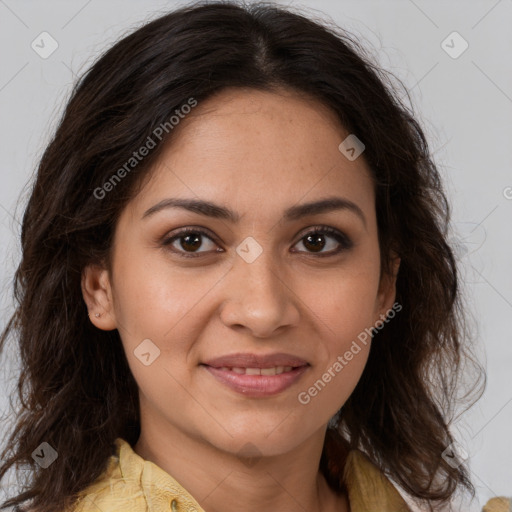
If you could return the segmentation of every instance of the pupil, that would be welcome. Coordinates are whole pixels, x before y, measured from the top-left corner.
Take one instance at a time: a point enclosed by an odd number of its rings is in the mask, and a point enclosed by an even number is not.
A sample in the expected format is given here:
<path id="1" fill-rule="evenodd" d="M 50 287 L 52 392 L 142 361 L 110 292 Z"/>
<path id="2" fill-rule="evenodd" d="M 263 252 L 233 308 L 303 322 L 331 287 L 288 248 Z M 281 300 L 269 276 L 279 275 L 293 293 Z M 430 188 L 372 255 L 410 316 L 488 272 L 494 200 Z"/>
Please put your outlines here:
<path id="1" fill-rule="evenodd" d="M 304 245 L 309 249 L 314 252 L 318 252 L 322 250 L 325 246 L 324 236 L 321 233 L 316 235 L 308 235 L 305 239 Z M 194 251 L 201 246 L 201 234 L 186 234 L 181 239 L 181 244 L 182 248 L 186 250 L 190 249 Z"/>
<path id="2" fill-rule="evenodd" d="M 199 247 L 200 247 L 201 243 L 201 235 L 197 234 L 187 234 L 181 238 L 181 244 L 182 248 L 186 250 L 191 248 L 192 250 L 193 251 Z M 190 245 L 187 249 L 186 245 Z"/>
<path id="3" fill-rule="evenodd" d="M 325 241 L 323 241 L 324 236 L 321 234 L 317 234 L 315 235 L 308 235 L 306 238 L 304 243 L 305 247 L 309 249 L 308 244 L 312 244 L 312 249 L 314 252 L 318 252 L 322 250 L 325 245 Z"/>

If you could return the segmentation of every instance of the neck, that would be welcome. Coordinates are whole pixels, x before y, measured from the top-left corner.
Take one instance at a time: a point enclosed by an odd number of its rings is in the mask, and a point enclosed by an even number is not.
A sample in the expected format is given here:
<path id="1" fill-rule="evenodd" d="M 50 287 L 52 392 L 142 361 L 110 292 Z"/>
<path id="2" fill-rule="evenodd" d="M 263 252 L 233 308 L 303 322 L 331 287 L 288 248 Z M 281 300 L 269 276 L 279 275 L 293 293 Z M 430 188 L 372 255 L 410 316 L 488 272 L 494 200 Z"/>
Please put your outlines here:
<path id="1" fill-rule="evenodd" d="M 295 512 L 300 509 L 315 512 L 350 512 L 346 495 L 332 490 L 319 470 L 319 463 L 325 435 L 325 428 L 319 431 L 289 453 L 248 458 L 222 451 L 201 439 L 189 435 L 167 423 L 160 426 L 153 421 L 149 424 L 142 424 L 141 435 L 134 448 L 141 457 L 154 463 L 178 481 L 207 512 L 255 512 L 267 510 L 278 510 L 282 512 Z"/>

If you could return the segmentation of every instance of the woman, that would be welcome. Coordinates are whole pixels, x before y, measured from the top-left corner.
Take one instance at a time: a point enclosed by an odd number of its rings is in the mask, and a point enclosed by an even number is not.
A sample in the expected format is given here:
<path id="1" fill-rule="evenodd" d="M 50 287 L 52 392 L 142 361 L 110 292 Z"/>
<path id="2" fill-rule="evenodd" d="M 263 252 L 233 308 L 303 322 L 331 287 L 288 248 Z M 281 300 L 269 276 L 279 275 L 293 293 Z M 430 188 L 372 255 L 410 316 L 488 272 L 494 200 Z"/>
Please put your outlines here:
<path id="1" fill-rule="evenodd" d="M 19 307 L 2 336 L 17 334 L 23 366 L 19 387 L 29 390 L 3 456 L 0 478 L 16 463 L 29 463 L 34 473 L 27 490 L 3 504 L 35 511 L 237 510 L 386 511 L 410 510 L 392 481 L 426 510 L 439 510 L 460 489 L 473 490 L 466 468 L 450 450 L 453 441 L 448 425 L 457 402 L 458 380 L 467 355 L 455 260 L 444 235 L 450 211 L 422 130 L 381 70 L 364 58 L 364 49 L 345 33 L 274 5 L 196 4 L 162 16 L 120 40 L 99 59 L 77 84 L 57 131 L 42 158 L 22 224 L 23 257 L 15 278 Z"/>

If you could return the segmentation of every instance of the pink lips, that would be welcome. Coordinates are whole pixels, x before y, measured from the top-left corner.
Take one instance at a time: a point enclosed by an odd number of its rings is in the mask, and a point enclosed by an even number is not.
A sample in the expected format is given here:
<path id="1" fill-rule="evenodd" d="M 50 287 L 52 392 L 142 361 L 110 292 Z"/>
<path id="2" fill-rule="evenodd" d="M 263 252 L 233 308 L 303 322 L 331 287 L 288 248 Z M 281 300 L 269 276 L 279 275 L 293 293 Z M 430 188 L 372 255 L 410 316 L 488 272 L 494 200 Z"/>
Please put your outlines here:
<path id="1" fill-rule="evenodd" d="M 240 353 L 221 357 L 207 361 L 202 365 L 219 381 L 234 390 L 248 397 L 263 397 L 273 395 L 283 391 L 295 383 L 309 367 L 307 361 L 292 355 L 280 353 L 276 354 L 260 355 L 245 353 Z M 259 375 L 239 373 L 248 368 L 255 369 L 265 369 L 276 368 L 283 372 L 273 375 Z"/>
<path id="2" fill-rule="evenodd" d="M 296 367 L 308 365 L 307 361 L 289 354 L 281 353 L 262 355 L 247 353 L 235 353 L 237 354 L 228 355 L 205 361 L 203 364 L 213 367 L 219 368 L 223 367 L 260 368 L 265 368 L 281 366 L 289 366 Z"/>

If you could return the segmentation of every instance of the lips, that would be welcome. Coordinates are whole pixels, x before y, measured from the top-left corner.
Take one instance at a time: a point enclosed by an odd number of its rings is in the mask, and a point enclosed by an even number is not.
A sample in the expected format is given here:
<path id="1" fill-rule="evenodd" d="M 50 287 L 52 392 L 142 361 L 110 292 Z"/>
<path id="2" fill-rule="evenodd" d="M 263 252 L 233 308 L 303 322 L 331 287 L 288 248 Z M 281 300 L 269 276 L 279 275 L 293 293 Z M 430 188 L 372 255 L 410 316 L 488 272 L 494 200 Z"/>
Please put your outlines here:
<path id="1" fill-rule="evenodd" d="M 263 369 L 283 367 L 290 367 L 295 368 L 308 365 L 309 363 L 303 359 L 289 354 L 281 353 L 262 355 L 247 353 L 239 353 L 220 357 L 206 361 L 202 364 L 215 368 L 244 368 Z"/>
<path id="2" fill-rule="evenodd" d="M 233 390 L 247 397 L 264 397 L 280 393 L 295 383 L 310 365 L 307 361 L 292 355 L 280 353 L 264 355 L 248 354 L 235 354 L 210 360 L 201 365 L 218 381 Z"/>
<path id="3" fill-rule="evenodd" d="M 222 367 L 219 369 L 226 371 L 232 371 L 238 374 L 245 375 L 279 375 L 283 373 L 292 371 L 294 367 L 290 366 L 278 366 L 276 367 L 262 368 L 258 368 L 226 367 Z"/>

